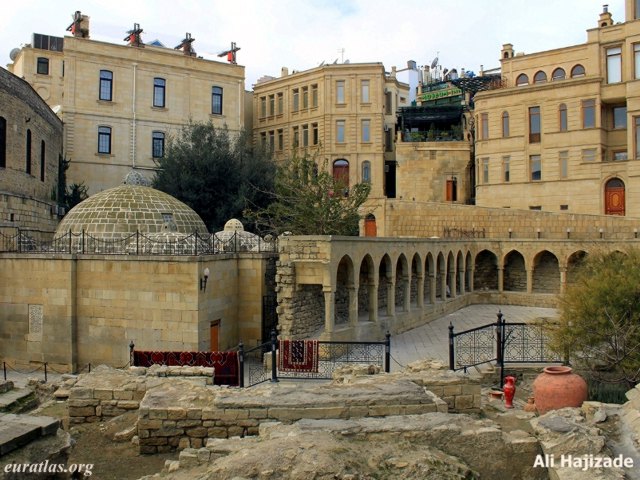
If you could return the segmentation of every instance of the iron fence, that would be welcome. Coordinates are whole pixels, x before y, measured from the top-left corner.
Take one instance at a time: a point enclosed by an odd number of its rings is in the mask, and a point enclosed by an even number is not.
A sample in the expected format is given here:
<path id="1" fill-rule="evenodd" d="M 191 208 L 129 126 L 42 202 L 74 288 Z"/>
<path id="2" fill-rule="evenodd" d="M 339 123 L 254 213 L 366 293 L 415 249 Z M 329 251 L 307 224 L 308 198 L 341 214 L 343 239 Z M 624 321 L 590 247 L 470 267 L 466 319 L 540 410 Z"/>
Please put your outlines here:
<path id="1" fill-rule="evenodd" d="M 47 241 L 34 238 L 28 231 L 19 230 L 13 235 L 6 235 L 0 232 L 0 252 L 35 253 L 96 254 L 139 255 L 187 255 L 192 256 L 244 252 L 277 252 L 277 239 L 266 240 L 256 235 L 236 232 L 230 235 L 192 233 L 188 235 L 181 235 L 173 233 L 143 233 L 139 231 L 113 239 L 98 238 L 83 230 L 79 233 L 69 232 Z"/>

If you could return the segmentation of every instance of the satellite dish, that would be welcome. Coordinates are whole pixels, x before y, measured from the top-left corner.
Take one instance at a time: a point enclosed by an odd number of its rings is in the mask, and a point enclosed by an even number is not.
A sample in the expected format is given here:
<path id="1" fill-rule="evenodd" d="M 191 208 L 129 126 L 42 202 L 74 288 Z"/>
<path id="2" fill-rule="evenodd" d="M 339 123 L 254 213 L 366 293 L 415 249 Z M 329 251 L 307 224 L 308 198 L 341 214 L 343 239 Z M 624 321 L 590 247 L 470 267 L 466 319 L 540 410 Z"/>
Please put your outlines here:
<path id="1" fill-rule="evenodd" d="M 11 60 L 11 61 L 15 61 L 17 57 L 20 52 L 20 48 L 13 48 L 10 52 L 9 56 Z"/>
<path id="2" fill-rule="evenodd" d="M 344 64 L 350 64 L 350 60 L 348 59 L 344 61 Z"/>
<path id="3" fill-rule="evenodd" d="M 432 60 L 431 67 L 432 69 L 436 68 L 436 67 L 438 64 L 438 57 L 436 56 L 433 61 Z"/>
<path id="4" fill-rule="evenodd" d="M 333 64 L 337 64 L 338 60 L 338 58 L 336 58 L 333 63 Z"/>
<path id="5" fill-rule="evenodd" d="M 325 63 L 324 59 L 319 65 L 319 66 L 323 66 Z"/>

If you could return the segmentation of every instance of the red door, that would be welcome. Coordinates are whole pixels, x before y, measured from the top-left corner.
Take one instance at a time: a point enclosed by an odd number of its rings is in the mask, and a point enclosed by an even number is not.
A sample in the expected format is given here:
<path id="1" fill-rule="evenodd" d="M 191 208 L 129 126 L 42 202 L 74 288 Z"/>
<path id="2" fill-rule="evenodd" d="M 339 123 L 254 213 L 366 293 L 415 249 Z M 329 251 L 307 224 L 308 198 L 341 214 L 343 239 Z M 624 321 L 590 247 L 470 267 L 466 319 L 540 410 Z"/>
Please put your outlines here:
<path id="1" fill-rule="evenodd" d="M 377 231 L 376 220 L 374 215 L 367 215 L 365 219 L 365 236 L 368 237 L 376 237 L 377 235 Z"/>
<path id="2" fill-rule="evenodd" d="M 610 215 L 618 215 L 625 216 L 625 188 L 624 183 L 619 179 L 615 178 L 608 181 L 605 186 L 605 214 Z"/>

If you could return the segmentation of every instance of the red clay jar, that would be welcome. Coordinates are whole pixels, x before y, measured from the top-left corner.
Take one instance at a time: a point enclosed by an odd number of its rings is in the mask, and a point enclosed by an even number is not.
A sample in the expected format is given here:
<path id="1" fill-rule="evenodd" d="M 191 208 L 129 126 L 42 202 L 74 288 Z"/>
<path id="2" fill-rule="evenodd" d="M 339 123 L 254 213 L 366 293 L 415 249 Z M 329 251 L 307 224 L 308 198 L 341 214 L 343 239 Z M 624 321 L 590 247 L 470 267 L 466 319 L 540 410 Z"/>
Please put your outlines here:
<path id="1" fill-rule="evenodd" d="M 543 414 L 549 411 L 566 407 L 580 407 L 587 398 L 588 389 L 587 384 L 583 378 L 576 374 L 572 373 L 572 368 L 564 366 L 551 366 L 545 368 L 541 374 L 537 377 L 533 384 L 533 390 L 536 408 L 539 414 Z"/>

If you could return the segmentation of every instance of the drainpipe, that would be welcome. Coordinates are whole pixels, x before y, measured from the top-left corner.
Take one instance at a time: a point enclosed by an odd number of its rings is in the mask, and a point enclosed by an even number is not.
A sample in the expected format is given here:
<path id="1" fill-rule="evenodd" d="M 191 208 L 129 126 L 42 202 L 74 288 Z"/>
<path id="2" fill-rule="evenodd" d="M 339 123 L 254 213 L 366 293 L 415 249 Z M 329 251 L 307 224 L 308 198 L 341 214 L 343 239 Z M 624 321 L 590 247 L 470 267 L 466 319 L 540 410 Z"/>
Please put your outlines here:
<path id="1" fill-rule="evenodd" d="M 244 100 L 244 93 L 243 88 L 242 81 L 238 80 L 239 97 L 238 98 L 238 114 L 239 126 L 238 131 L 240 132 L 243 128 L 243 118 L 244 114 L 243 110 Z"/>
<path id="2" fill-rule="evenodd" d="M 131 152 L 132 164 L 132 168 L 135 169 L 136 165 L 136 79 L 137 63 L 133 63 L 133 83 L 132 106 L 132 136 L 131 134 L 132 142 Z"/>

